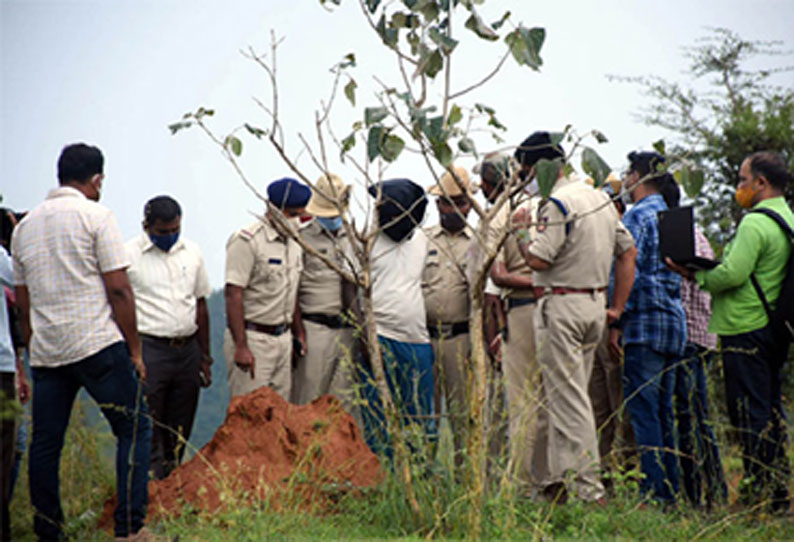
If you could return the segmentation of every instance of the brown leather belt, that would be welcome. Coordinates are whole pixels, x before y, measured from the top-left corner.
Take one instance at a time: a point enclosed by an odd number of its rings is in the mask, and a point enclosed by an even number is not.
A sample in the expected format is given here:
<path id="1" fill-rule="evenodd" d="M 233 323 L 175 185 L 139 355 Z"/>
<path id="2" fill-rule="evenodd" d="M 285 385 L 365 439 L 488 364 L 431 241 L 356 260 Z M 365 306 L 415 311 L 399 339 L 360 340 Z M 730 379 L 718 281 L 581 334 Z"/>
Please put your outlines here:
<path id="1" fill-rule="evenodd" d="M 163 344 L 173 348 L 181 348 L 190 343 L 196 337 L 196 333 L 190 336 L 178 337 L 162 337 L 146 334 L 139 334 L 141 338 L 149 340 Z"/>
<path id="2" fill-rule="evenodd" d="M 597 293 L 605 292 L 607 287 L 595 288 L 578 288 L 556 287 L 547 288 L 545 287 L 536 287 L 534 290 L 535 296 L 538 298 L 548 294 L 555 295 L 578 294 L 587 294 L 591 295 Z"/>
<path id="3" fill-rule="evenodd" d="M 278 336 L 288 331 L 291 327 L 287 324 L 271 325 L 266 325 L 253 322 L 245 320 L 244 325 L 245 329 L 262 333 Z"/>

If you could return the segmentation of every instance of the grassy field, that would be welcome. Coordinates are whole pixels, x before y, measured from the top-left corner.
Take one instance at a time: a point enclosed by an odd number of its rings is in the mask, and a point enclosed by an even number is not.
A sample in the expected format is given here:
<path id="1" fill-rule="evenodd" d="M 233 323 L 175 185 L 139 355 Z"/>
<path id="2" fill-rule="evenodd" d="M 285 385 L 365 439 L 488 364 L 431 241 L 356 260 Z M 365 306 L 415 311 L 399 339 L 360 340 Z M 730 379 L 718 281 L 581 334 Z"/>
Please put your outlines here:
<path id="1" fill-rule="evenodd" d="M 409 511 L 400 482 L 389 475 L 379 487 L 360 494 L 340 497 L 330 511 L 310 513 L 305 507 L 273 510 L 266 504 L 255 507 L 242 504 L 243 498 L 225 510 L 212 514 L 199 513 L 186 506 L 181 517 L 160 521 L 149 526 L 157 533 L 168 536 L 163 539 L 184 541 L 375 540 L 453 540 L 467 538 L 469 500 L 464 485 L 457 482 L 449 457 L 449 434 L 442 439 L 441 452 L 442 461 L 429 472 L 423 469 L 415 478 L 415 489 L 422 513 L 419 517 Z M 516 496 L 509 486 L 493 484 L 483 505 L 483 538 L 490 540 L 663 540 L 677 541 L 716 540 L 794 540 L 794 521 L 745 510 L 734 512 L 727 506 L 707 512 L 694 510 L 683 504 L 673 511 L 643 506 L 639 499 L 636 480 L 629 475 L 615 478 L 615 493 L 606 507 L 574 502 L 561 506 L 541 504 Z M 97 530 L 96 524 L 104 502 L 113 492 L 113 462 L 107 451 L 112 439 L 106 431 L 97 431 L 81 406 L 74 411 L 62 460 L 61 489 L 69 536 L 73 541 L 112 540 L 111 534 Z M 18 482 L 12 508 L 12 531 L 14 540 L 33 540 L 31 510 L 25 474 Z M 729 480 L 735 485 L 739 478 L 741 462 L 736 449 L 725 446 L 725 464 Z M 274 502 L 285 503 L 293 500 L 275 498 Z"/>

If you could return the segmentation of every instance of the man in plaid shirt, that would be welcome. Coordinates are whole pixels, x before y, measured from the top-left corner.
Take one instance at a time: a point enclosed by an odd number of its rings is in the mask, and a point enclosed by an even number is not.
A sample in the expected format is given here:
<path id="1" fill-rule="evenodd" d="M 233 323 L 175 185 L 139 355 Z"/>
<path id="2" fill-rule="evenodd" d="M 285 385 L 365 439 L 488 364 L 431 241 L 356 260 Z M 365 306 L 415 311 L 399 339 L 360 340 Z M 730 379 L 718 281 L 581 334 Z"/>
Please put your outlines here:
<path id="1" fill-rule="evenodd" d="M 677 459 L 672 451 L 675 447 L 673 424 L 672 398 L 674 366 L 684 353 L 686 338 L 686 322 L 681 300 L 681 278 L 667 269 L 660 256 L 657 213 L 668 208 L 658 189 L 666 182 L 668 173 L 657 173 L 657 166 L 665 161 L 662 156 L 654 152 L 633 152 L 628 155 L 630 166 L 623 183 L 635 204 L 625 215 L 623 221 L 634 238 L 638 252 L 636 263 L 636 276 L 632 292 L 620 322 L 625 350 L 624 363 L 624 394 L 641 457 L 641 468 L 645 476 L 640 490 L 662 503 L 673 503 L 678 489 Z"/>

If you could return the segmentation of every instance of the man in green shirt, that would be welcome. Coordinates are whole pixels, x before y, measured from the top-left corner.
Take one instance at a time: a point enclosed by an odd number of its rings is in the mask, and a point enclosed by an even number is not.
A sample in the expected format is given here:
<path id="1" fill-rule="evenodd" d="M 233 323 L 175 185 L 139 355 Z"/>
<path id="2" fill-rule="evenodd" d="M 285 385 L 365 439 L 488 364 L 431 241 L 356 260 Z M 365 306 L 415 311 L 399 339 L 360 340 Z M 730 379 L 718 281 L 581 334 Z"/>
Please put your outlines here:
<path id="1" fill-rule="evenodd" d="M 790 507 L 787 486 L 790 470 L 785 453 L 786 429 L 781 400 L 781 367 L 787 357 L 788 341 L 776 338 L 769 325 L 769 319 L 761 301 L 750 280 L 753 273 L 771 306 L 776 304 L 787 269 L 791 246 L 788 236 L 774 220 L 760 213 L 747 213 L 739 224 L 735 237 L 726 247 L 722 263 L 712 270 L 692 272 L 667 260 L 668 266 L 712 294 L 712 313 L 708 331 L 720 334 L 729 418 L 740 435 L 743 452 L 744 478 L 741 502 L 748 505 L 768 502 L 773 512 L 785 512 Z M 780 215 L 793 228 L 794 215 L 782 195 L 790 179 L 785 161 L 778 153 L 758 152 L 747 157 L 741 165 L 735 200 L 743 207 L 750 209 L 769 209 Z"/>

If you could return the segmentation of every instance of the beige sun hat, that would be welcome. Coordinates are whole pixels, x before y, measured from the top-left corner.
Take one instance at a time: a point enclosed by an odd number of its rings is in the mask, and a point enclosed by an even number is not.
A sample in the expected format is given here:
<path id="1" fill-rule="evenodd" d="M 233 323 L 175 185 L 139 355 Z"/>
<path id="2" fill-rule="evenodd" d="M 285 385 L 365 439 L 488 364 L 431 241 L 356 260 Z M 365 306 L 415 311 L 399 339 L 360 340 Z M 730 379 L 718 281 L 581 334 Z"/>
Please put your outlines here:
<path id="1" fill-rule="evenodd" d="M 330 177 L 324 174 L 318 178 L 312 191 L 312 195 L 310 200 L 306 207 L 306 211 L 312 215 L 319 217 L 329 218 L 339 216 L 340 212 L 339 206 L 340 204 L 343 211 L 347 209 L 349 202 L 351 185 L 345 185 L 341 178 L 335 174 L 330 174 Z"/>
<path id="2" fill-rule="evenodd" d="M 463 195 L 464 193 L 449 171 L 445 171 L 437 183 L 432 186 L 428 189 L 428 193 L 435 196 L 442 196 L 455 197 Z M 469 196 L 473 194 L 469 173 L 465 168 L 457 166 L 453 166 L 453 170 L 465 189 L 465 193 Z"/>

